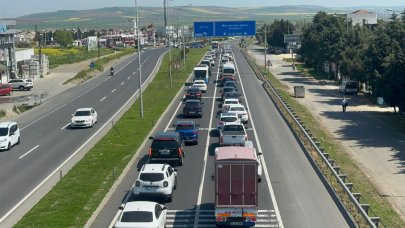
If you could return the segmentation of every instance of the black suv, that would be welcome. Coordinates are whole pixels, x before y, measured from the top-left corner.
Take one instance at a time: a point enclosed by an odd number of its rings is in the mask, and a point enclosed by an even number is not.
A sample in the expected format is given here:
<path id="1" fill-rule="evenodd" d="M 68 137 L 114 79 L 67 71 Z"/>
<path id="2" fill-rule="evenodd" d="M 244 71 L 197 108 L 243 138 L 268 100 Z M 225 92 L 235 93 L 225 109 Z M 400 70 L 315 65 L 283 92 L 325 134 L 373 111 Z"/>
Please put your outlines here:
<path id="1" fill-rule="evenodd" d="M 148 139 L 153 139 L 151 146 L 148 153 L 150 163 L 167 163 L 171 165 L 176 164 L 182 167 L 184 154 L 182 136 L 177 132 L 158 132 L 155 137 L 151 137 Z"/>
<path id="2" fill-rule="evenodd" d="M 201 90 L 197 87 L 189 87 L 186 91 L 185 99 L 183 100 L 194 99 L 201 99 L 202 94 Z"/>
<path id="3" fill-rule="evenodd" d="M 186 116 L 196 116 L 201 117 L 203 116 L 202 105 L 201 100 L 197 99 L 189 99 L 185 101 L 185 104 L 183 108 L 183 115 Z"/>

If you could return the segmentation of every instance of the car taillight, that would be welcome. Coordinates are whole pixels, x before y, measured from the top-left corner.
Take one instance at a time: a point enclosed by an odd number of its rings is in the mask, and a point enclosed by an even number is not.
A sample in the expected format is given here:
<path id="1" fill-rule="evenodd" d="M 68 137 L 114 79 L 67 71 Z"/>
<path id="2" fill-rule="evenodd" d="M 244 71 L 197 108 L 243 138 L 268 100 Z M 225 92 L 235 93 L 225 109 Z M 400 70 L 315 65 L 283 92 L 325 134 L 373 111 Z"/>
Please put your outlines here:
<path id="1" fill-rule="evenodd" d="M 152 153 L 152 149 L 150 148 L 149 147 L 148 156 L 151 157 Z"/>
<path id="2" fill-rule="evenodd" d="M 168 182 L 166 181 L 164 181 L 163 184 L 164 187 L 167 187 L 168 186 Z"/>
<path id="3" fill-rule="evenodd" d="M 248 136 L 246 134 L 245 138 L 246 142 L 248 140 Z"/>
<path id="4" fill-rule="evenodd" d="M 201 93 L 198 93 L 195 95 L 200 96 L 201 96 Z"/>
<path id="5" fill-rule="evenodd" d="M 178 154 L 181 158 L 182 154 L 182 149 L 180 147 L 178 150 Z"/>
<path id="6" fill-rule="evenodd" d="M 199 131 L 195 130 L 194 129 L 193 134 L 197 134 L 198 132 Z"/>
<path id="7" fill-rule="evenodd" d="M 220 143 L 223 143 L 223 136 L 221 136 L 220 139 Z"/>
<path id="8" fill-rule="evenodd" d="M 216 222 L 222 222 L 226 220 L 224 217 L 216 217 Z"/>
<path id="9" fill-rule="evenodd" d="M 136 187 L 139 187 L 140 186 L 140 182 L 138 181 L 136 181 L 135 184 Z"/>

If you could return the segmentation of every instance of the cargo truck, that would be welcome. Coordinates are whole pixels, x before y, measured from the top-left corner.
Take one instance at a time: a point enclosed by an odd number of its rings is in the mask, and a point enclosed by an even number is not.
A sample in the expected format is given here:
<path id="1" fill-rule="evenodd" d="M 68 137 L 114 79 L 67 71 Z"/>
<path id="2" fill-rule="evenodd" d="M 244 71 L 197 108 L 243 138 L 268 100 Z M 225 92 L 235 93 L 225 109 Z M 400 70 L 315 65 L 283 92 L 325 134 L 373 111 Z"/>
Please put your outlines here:
<path id="1" fill-rule="evenodd" d="M 216 148 L 215 161 L 215 213 L 216 225 L 230 227 L 228 226 L 250 227 L 255 226 L 258 214 L 258 187 L 257 178 L 258 162 L 253 148 L 247 147 L 232 147 L 220 147 Z"/>

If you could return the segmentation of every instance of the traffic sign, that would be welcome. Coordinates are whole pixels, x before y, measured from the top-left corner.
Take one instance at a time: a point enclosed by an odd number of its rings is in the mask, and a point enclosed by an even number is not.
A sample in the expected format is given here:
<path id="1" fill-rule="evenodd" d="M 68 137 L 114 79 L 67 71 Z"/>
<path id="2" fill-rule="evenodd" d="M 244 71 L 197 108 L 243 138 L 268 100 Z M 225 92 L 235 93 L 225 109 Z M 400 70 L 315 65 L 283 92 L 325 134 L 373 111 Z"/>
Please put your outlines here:
<path id="1" fill-rule="evenodd" d="M 215 36 L 252 36 L 256 34 L 256 22 L 254 21 L 218 21 L 216 22 L 215 23 Z"/>
<path id="2" fill-rule="evenodd" d="M 194 37 L 207 37 L 236 36 L 251 36 L 256 34 L 256 21 L 215 21 L 211 22 L 194 22 Z"/>
<path id="3" fill-rule="evenodd" d="M 214 36 L 214 22 L 194 22 L 194 36 L 197 37 L 209 37 Z"/>

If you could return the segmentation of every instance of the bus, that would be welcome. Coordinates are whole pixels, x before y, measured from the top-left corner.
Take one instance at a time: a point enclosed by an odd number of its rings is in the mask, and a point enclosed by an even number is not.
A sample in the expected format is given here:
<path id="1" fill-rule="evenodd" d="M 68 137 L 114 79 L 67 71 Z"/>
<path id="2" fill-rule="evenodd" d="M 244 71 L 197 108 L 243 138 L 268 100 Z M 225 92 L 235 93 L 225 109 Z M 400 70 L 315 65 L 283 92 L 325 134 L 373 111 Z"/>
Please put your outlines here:
<path id="1" fill-rule="evenodd" d="M 206 65 L 196 65 L 198 66 L 194 67 L 193 74 L 193 81 L 198 80 L 204 80 L 204 82 L 208 85 L 210 73 L 210 70 L 208 66 Z"/>
<path id="2" fill-rule="evenodd" d="M 219 47 L 220 46 L 218 41 L 212 41 L 211 44 L 212 49 L 218 49 Z"/>

